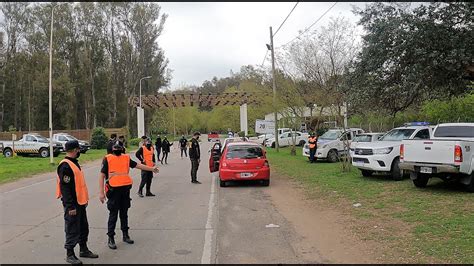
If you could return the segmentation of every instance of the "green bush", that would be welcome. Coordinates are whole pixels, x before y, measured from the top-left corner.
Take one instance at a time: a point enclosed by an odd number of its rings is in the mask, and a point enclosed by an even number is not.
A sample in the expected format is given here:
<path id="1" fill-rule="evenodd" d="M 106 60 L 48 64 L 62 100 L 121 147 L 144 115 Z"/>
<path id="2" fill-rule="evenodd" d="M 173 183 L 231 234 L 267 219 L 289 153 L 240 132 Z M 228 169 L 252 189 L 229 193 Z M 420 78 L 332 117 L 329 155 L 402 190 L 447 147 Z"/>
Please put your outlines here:
<path id="1" fill-rule="evenodd" d="M 91 145 L 93 149 L 105 149 L 107 146 L 108 139 L 105 133 L 105 131 L 103 127 L 98 127 L 93 129 L 92 136 Z"/>
<path id="2" fill-rule="evenodd" d="M 129 144 L 130 145 L 134 146 L 138 146 L 140 142 L 142 139 L 140 138 L 132 138 L 134 139 L 130 139 Z"/>

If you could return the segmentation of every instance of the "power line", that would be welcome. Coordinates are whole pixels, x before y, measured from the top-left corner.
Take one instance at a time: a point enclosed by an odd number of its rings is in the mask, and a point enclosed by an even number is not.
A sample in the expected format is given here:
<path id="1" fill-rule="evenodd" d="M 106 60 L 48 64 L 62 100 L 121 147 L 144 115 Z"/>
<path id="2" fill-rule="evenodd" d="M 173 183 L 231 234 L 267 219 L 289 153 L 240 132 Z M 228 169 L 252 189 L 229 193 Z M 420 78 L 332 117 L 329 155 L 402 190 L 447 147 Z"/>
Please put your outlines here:
<path id="1" fill-rule="evenodd" d="M 276 35 L 280 29 L 292 13 L 296 7 L 299 3 L 299 2 L 298 0 L 292 9 L 284 20 L 276 31 L 273 35 L 273 37 L 276 36 Z"/>
<path id="2" fill-rule="evenodd" d="M 297 36 L 295 38 L 288 42 L 283 45 L 279 46 L 281 47 L 285 46 L 292 42 L 298 38 L 303 34 L 305 33 L 319 21 L 338 3 L 339 2 L 335 2 L 325 13 L 321 15 L 318 19 L 302 32 Z"/>
<path id="3" fill-rule="evenodd" d="M 267 56 L 268 55 L 268 51 L 270 50 L 267 49 L 266 53 L 262 62 L 261 66 L 262 68 L 264 64 Z"/>

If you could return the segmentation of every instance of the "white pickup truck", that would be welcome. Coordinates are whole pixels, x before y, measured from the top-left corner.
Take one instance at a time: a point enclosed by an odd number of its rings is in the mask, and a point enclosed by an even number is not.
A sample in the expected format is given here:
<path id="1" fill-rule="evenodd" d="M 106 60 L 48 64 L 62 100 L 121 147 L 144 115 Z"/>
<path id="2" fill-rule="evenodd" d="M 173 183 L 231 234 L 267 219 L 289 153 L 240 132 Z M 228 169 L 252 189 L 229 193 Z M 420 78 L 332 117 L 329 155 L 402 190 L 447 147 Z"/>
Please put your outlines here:
<path id="1" fill-rule="evenodd" d="M 456 180 L 466 186 L 468 191 L 474 192 L 474 123 L 446 123 L 444 124 L 439 124 L 434 130 L 432 139 L 426 140 L 403 140 L 400 149 L 400 168 L 410 172 L 410 177 L 416 187 L 426 187 L 428 182 L 431 177 L 438 177 L 445 181 Z"/>
<path id="2" fill-rule="evenodd" d="M 20 140 L 16 141 L 0 141 L 0 146 L 3 145 L 3 154 L 5 157 L 9 157 L 13 156 L 13 151 L 19 155 L 28 155 L 33 154 L 45 158 L 50 156 L 49 144 L 49 140 L 42 136 L 36 133 L 31 133 L 29 134 L 24 134 Z M 53 156 L 57 157 L 62 150 L 63 152 L 63 147 L 61 143 L 53 142 Z"/>

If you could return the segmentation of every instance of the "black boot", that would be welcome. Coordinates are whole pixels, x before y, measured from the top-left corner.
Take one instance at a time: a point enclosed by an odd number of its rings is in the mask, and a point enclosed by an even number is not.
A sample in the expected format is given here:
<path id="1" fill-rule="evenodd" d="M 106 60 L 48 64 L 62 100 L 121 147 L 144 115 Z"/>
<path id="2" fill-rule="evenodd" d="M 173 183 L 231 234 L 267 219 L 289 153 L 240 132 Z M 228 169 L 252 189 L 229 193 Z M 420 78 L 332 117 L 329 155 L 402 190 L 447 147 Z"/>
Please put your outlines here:
<path id="1" fill-rule="evenodd" d="M 123 232 L 123 241 L 129 244 L 134 244 L 134 241 L 130 239 L 130 237 L 128 233 L 129 232 Z"/>
<path id="2" fill-rule="evenodd" d="M 114 238 L 113 236 L 109 236 L 108 241 L 108 247 L 111 249 L 117 249 L 117 247 L 115 243 Z"/>
<path id="3" fill-rule="evenodd" d="M 67 251 L 66 262 L 72 264 L 82 264 L 82 261 L 77 258 L 74 253 L 74 250 L 72 249 L 68 249 Z"/>
<path id="4" fill-rule="evenodd" d="M 139 197 L 144 197 L 142 193 L 142 191 L 138 191 L 138 193 L 137 193 Z"/>

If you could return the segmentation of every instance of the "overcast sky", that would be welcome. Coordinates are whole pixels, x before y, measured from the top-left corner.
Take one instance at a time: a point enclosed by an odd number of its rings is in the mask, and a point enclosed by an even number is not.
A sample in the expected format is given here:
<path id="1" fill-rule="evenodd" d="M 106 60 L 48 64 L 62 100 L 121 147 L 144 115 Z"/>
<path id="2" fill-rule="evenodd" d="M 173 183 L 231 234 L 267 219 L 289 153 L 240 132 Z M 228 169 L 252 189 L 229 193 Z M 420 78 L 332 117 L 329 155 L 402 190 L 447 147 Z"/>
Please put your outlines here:
<path id="1" fill-rule="evenodd" d="M 221 77 L 228 76 L 231 70 L 237 73 L 242 65 L 254 65 L 261 64 L 267 50 L 265 44 L 269 42 L 269 27 L 273 26 L 274 33 L 296 3 L 294 2 L 200 2 L 169 2 L 160 4 L 164 13 L 169 14 L 162 34 L 158 40 L 159 44 L 164 50 L 166 56 L 169 60 L 169 68 L 173 70 L 170 89 L 178 88 L 184 85 L 201 85 L 204 80 L 211 80 L 214 76 Z M 283 26 L 274 38 L 274 45 L 277 47 L 291 40 L 298 35 L 298 31 L 307 28 L 336 2 L 300 2 Z M 354 23 L 359 19 L 351 12 L 352 6 L 365 7 L 366 3 L 360 2 L 338 2 L 311 30 L 327 24 L 330 17 L 337 17 L 344 16 Z"/>

